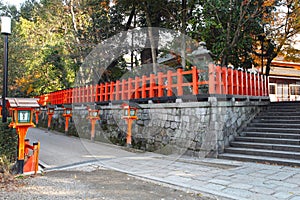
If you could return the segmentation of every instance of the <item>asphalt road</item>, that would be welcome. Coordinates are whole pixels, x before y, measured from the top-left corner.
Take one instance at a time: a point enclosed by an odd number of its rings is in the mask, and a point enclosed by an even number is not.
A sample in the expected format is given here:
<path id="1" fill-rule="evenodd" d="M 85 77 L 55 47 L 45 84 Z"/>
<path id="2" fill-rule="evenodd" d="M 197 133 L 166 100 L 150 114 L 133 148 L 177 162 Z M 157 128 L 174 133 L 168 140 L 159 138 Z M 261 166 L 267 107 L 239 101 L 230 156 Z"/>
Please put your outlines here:
<path id="1" fill-rule="evenodd" d="M 30 128 L 27 134 L 27 138 L 29 138 L 31 143 L 33 142 L 40 141 L 41 146 L 39 159 L 45 164 L 47 168 L 59 167 L 60 166 L 70 165 L 76 163 L 91 161 L 93 160 L 110 159 L 116 158 L 116 154 L 119 157 L 125 157 L 134 155 L 130 152 L 122 150 L 120 147 L 114 145 L 104 144 L 99 145 L 98 143 L 92 142 L 85 139 L 81 139 L 74 137 L 69 137 L 63 136 L 59 133 L 55 134 L 42 129 Z"/>

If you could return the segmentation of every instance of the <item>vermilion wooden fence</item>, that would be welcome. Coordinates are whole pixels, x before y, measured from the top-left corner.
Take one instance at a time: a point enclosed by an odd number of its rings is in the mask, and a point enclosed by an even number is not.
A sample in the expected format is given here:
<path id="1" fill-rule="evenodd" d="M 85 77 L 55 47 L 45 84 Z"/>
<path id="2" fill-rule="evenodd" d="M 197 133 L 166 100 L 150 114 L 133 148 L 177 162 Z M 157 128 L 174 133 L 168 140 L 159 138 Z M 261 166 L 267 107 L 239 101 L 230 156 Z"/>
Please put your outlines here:
<path id="1" fill-rule="evenodd" d="M 39 101 L 40 105 L 45 106 L 48 104 L 56 105 L 61 104 L 84 103 L 95 102 L 101 102 L 136 99 L 160 97 L 181 96 L 188 94 L 198 95 L 204 92 L 199 88 L 207 88 L 208 94 L 233 95 L 264 96 L 268 96 L 268 80 L 266 76 L 262 75 L 238 70 L 234 70 L 230 68 L 222 67 L 211 64 L 206 72 L 193 67 L 191 71 L 183 71 L 181 68 L 174 72 L 169 70 L 167 73 L 158 72 L 157 75 L 153 74 L 146 76 L 125 79 L 112 82 L 102 83 L 98 85 L 91 85 L 63 90 L 57 91 L 39 96 Z M 208 80 L 202 80 L 204 76 Z"/>

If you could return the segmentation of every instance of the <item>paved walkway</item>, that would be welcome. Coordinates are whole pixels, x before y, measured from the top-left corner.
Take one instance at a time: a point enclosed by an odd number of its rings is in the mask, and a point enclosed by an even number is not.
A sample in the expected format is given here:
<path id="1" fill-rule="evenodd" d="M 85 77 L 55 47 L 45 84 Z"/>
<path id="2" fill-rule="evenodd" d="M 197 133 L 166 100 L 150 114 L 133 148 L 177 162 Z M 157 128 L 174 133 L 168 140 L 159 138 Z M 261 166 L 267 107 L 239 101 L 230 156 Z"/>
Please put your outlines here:
<path id="1" fill-rule="evenodd" d="M 127 149 L 110 145 L 98 143 L 93 143 L 87 140 L 74 138 L 56 134 L 38 129 L 29 129 L 28 138 L 41 141 L 41 150 L 40 159 L 48 166 L 48 170 L 68 169 L 74 167 L 95 167 L 99 166 L 116 170 L 131 174 L 139 177 L 173 185 L 181 188 L 195 190 L 203 193 L 207 193 L 227 199 L 236 199 L 240 200 L 245 199 L 262 199 L 266 200 L 271 199 L 277 199 L 300 200 L 300 168 L 294 168 L 282 166 L 269 165 L 213 159 L 199 159 L 180 156 L 176 157 L 172 156 L 165 156 L 151 153 L 131 152 Z M 78 153 L 76 149 L 80 149 Z"/>

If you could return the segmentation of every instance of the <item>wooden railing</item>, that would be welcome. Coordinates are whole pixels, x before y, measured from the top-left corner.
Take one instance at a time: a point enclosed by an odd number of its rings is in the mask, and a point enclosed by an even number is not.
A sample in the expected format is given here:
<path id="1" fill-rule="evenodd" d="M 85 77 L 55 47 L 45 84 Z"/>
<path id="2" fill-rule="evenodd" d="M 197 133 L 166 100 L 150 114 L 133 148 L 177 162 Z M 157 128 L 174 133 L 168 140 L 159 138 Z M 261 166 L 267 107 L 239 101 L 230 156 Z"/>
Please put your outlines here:
<path id="1" fill-rule="evenodd" d="M 56 105 L 78 103 L 103 102 L 135 99 L 171 97 L 172 96 L 183 96 L 188 94 L 197 95 L 202 93 L 228 95 L 268 96 L 268 81 L 267 77 L 263 75 L 236 70 L 229 68 L 217 66 L 210 64 L 208 72 L 193 67 L 191 71 L 183 71 L 181 68 L 176 71 L 167 71 L 167 73 L 158 72 L 157 75 L 153 74 L 146 76 L 124 79 L 113 82 L 102 83 L 97 85 L 91 85 L 57 91 L 39 96 L 39 101 L 40 105 L 45 106 L 48 104 Z"/>

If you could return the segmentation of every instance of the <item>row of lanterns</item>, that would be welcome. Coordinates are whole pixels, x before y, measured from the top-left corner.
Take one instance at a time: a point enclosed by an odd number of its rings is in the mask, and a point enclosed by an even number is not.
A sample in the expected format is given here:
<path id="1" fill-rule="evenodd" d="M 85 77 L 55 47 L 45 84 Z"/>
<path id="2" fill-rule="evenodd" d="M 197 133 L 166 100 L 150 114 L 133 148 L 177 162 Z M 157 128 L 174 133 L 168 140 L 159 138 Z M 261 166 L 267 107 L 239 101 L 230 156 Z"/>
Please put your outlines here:
<path id="1" fill-rule="evenodd" d="M 124 104 L 121 106 L 124 112 L 123 113 L 122 119 L 126 120 L 128 126 L 127 127 L 127 133 L 126 142 L 128 147 L 132 146 L 131 145 L 131 129 L 133 120 L 137 120 L 137 107 L 133 106 L 130 106 L 126 104 Z M 87 107 L 88 111 L 88 117 L 86 117 L 90 120 L 91 126 L 91 130 L 90 137 L 93 142 L 95 139 L 95 129 L 96 121 L 101 119 L 100 118 L 100 110 L 94 109 L 89 108 L 91 107 Z M 64 110 L 63 115 L 65 118 L 65 132 L 67 135 L 68 131 L 69 125 L 69 120 L 72 116 L 72 106 L 70 105 L 64 105 Z M 49 105 L 47 109 L 48 121 L 48 130 L 50 130 L 51 126 L 51 121 L 54 114 L 55 108 L 54 106 Z M 38 115 L 40 111 L 36 109 L 35 114 L 36 112 L 36 123 L 38 123 Z"/>
<path id="2" fill-rule="evenodd" d="M 30 145 L 29 140 L 25 138 L 29 127 L 35 127 L 35 124 L 33 122 L 33 117 L 35 113 L 36 124 L 38 125 L 38 116 L 40 112 L 40 106 L 38 103 L 38 99 L 28 98 L 5 98 L 8 102 L 7 106 L 10 111 L 12 119 L 9 125 L 9 127 L 16 129 L 18 136 L 18 153 L 17 166 L 19 174 L 23 174 L 25 168 L 25 172 L 35 171 L 33 172 L 36 173 L 38 169 L 38 154 L 40 146 L 39 142 Z M 137 108 L 134 106 L 130 106 L 124 103 L 122 106 L 124 112 L 123 113 L 122 119 L 126 120 L 127 124 L 128 124 L 126 142 L 127 146 L 131 147 L 131 129 L 133 120 L 137 120 Z M 93 141 L 95 138 L 95 127 L 96 121 L 100 119 L 99 113 L 100 111 L 96 109 L 92 109 L 88 107 L 88 118 L 91 123 L 91 140 Z M 64 111 L 63 115 L 66 119 L 65 128 L 65 132 L 68 134 L 69 120 L 72 116 L 72 105 L 63 105 Z M 50 129 L 52 117 L 54 116 L 55 106 L 50 105 L 47 107 L 48 121 L 48 130 Z M 29 156 L 29 150 L 34 152 Z M 0 106 L 0 110 L 3 108 Z"/>

